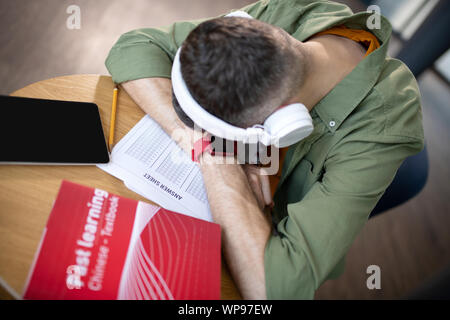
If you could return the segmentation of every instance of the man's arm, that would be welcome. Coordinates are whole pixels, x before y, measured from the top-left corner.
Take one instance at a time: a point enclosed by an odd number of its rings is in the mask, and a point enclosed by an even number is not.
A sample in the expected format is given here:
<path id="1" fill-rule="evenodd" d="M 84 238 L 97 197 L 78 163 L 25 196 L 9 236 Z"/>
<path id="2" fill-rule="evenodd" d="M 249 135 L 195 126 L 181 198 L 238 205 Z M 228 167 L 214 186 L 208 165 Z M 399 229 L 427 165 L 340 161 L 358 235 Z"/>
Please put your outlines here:
<path id="1" fill-rule="evenodd" d="M 190 156 L 193 143 L 195 136 L 193 130 L 185 125 L 178 117 L 173 107 L 172 100 L 172 89 L 170 79 L 162 78 L 144 78 L 125 82 L 120 85 L 130 96 L 139 107 L 162 127 L 165 132 Z"/>
<path id="2" fill-rule="evenodd" d="M 242 166 L 233 164 L 214 164 L 212 156 L 206 153 L 202 157 L 201 168 L 213 218 L 216 223 L 220 224 L 222 231 L 222 241 L 225 257 L 233 277 L 244 299 L 266 299 L 264 260 L 265 247 L 271 233 L 271 226 L 269 220 L 263 214 L 250 186 Z"/>
<path id="3" fill-rule="evenodd" d="M 170 79 L 164 78 L 146 78 L 142 79 L 134 80 L 122 83 L 121 85 L 139 107 L 154 120 L 171 136 L 175 130 L 183 129 L 183 130 L 187 129 L 183 122 L 179 119 L 172 105 L 172 88 Z"/>

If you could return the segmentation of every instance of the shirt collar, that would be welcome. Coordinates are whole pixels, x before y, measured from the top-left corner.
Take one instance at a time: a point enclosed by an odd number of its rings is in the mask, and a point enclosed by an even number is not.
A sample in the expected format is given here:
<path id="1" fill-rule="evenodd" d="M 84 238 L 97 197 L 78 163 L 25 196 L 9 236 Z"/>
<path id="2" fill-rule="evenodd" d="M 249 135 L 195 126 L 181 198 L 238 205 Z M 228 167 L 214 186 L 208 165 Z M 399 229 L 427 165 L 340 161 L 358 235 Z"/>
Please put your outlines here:
<path id="1" fill-rule="evenodd" d="M 351 113 L 367 95 L 376 83 L 383 67 L 387 52 L 388 45 L 392 30 L 390 22 L 382 16 L 380 16 L 380 24 L 381 28 L 370 30 L 366 28 L 366 22 L 373 13 L 362 12 L 348 17 L 341 17 L 330 19 L 327 23 L 311 24 L 311 28 L 302 28 L 303 31 L 296 32 L 292 35 L 302 42 L 315 34 L 338 25 L 345 25 L 349 28 L 358 29 L 364 29 L 374 34 L 380 41 L 380 47 L 366 57 L 335 87 L 321 100 L 315 106 L 313 110 L 321 119 L 329 130 L 334 133 Z"/>

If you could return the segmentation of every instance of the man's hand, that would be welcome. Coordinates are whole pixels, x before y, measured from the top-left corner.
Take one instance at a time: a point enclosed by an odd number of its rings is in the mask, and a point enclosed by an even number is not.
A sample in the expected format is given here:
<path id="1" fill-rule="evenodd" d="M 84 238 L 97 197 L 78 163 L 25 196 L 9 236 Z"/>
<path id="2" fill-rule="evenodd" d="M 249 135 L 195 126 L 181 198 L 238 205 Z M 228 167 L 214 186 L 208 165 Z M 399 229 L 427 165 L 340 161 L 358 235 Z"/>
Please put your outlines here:
<path id="1" fill-rule="evenodd" d="M 243 168 L 248 180 L 250 186 L 257 201 L 262 211 L 266 206 L 273 207 L 273 202 L 271 193 L 271 189 L 269 180 L 268 175 L 262 174 L 262 168 L 252 165 L 243 165 Z"/>

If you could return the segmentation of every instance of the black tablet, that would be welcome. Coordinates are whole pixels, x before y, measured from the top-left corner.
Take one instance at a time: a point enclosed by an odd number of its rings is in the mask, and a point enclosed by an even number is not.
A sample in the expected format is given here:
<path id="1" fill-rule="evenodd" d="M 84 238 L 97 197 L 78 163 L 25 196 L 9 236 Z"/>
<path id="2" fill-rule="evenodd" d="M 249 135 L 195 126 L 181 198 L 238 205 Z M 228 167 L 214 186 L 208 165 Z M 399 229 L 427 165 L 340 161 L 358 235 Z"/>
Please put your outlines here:
<path id="1" fill-rule="evenodd" d="M 96 164 L 109 162 L 109 156 L 98 108 L 96 104 L 92 103 L 26 98 L 0 95 L 0 164 Z"/>

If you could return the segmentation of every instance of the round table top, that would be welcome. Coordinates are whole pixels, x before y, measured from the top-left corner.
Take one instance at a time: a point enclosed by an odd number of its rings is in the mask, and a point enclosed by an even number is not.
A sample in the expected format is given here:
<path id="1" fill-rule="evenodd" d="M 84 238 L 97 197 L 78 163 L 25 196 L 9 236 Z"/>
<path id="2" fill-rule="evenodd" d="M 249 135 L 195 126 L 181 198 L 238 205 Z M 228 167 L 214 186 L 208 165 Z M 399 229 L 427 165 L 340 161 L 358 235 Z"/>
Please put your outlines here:
<path id="1" fill-rule="evenodd" d="M 21 296 L 24 292 L 27 277 L 54 201 L 56 197 L 62 180 L 67 180 L 87 186 L 99 188 L 121 196 L 150 203 L 152 202 L 126 188 L 122 181 L 108 174 L 95 166 L 62 166 L 40 165 L 1 165 L 0 170 L 0 284 L 2 280 Z M 109 136 L 109 124 L 114 84 L 109 76 L 95 75 L 69 75 L 36 82 L 16 91 L 10 95 L 24 97 L 87 102 L 92 102 L 98 105 L 105 136 Z M 124 90 L 119 90 L 117 111 L 116 115 L 115 144 L 146 114 L 133 102 Z M 221 299 L 239 299 L 240 296 L 225 264 L 222 262 Z M 0 291 L 0 300 L 2 295 Z"/>

